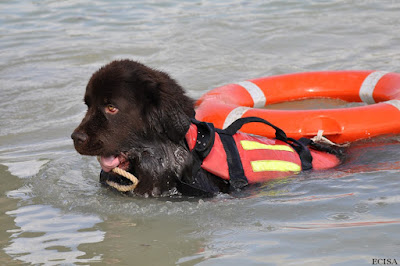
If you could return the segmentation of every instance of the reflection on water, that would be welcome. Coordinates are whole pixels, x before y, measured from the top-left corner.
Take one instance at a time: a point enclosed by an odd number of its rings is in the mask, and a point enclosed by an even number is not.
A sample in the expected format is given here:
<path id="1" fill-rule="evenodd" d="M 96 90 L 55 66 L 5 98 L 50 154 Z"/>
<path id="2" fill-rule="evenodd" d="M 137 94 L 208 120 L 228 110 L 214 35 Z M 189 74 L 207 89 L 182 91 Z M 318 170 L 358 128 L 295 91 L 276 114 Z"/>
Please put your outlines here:
<path id="1" fill-rule="evenodd" d="M 289 225 L 285 226 L 285 228 L 292 229 L 301 229 L 312 230 L 312 229 L 316 230 L 320 229 L 339 228 L 353 227 L 372 226 L 390 224 L 400 224 L 400 220 L 381 220 L 377 221 L 358 222 L 338 223 L 315 223 L 300 225 L 302 224 L 294 225 Z M 346 220 L 350 218 L 346 215 L 348 214 L 339 213 L 341 214 L 335 214 L 333 219 L 336 220 Z"/>
<path id="2" fill-rule="evenodd" d="M 15 210 L 6 212 L 8 215 L 12 216 L 18 229 L 8 230 L 12 234 L 10 238 L 11 244 L 4 248 L 5 252 L 15 258 L 24 262 L 35 264 L 57 265 L 63 264 L 86 263 L 100 261 L 102 256 L 101 254 L 87 254 L 79 249 L 79 245 L 99 242 L 103 241 L 105 233 L 99 230 L 92 229 L 96 224 L 103 221 L 96 216 L 72 214 L 64 214 L 60 210 L 44 205 L 32 205 L 19 208 Z"/>

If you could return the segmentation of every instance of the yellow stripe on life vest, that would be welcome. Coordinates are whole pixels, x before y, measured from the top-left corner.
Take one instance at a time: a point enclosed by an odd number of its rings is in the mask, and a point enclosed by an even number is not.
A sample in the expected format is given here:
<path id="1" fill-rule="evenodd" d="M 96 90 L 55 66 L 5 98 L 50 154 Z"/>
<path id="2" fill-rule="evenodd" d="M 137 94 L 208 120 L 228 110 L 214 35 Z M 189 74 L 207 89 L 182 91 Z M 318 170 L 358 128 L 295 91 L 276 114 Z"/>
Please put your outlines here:
<path id="1" fill-rule="evenodd" d="M 285 172 L 289 171 L 296 172 L 300 172 L 301 170 L 301 166 L 295 163 L 285 161 L 275 160 L 259 160 L 257 161 L 252 161 L 250 162 L 252 167 L 253 172 L 274 171 Z"/>
<path id="2" fill-rule="evenodd" d="M 241 140 L 240 142 L 244 150 L 248 150 L 265 149 L 271 150 L 286 151 L 294 152 L 293 148 L 292 148 L 288 145 L 270 145 L 258 142 L 257 141 Z"/>

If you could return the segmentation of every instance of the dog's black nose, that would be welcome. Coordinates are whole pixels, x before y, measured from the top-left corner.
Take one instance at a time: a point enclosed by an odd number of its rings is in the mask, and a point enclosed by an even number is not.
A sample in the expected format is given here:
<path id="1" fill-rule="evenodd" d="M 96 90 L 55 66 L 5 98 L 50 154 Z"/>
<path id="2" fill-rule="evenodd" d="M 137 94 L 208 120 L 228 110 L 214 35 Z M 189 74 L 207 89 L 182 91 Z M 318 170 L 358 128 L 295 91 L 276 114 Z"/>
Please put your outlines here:
<path id="1" fill-rule="evenodd" d="M 71 136 L 71 137 L 74 141 L 75 143 L 80 144 L 85 143 L 87 141 L 88 137 L 88 135 L 84 133 L 80 132 L 73 132 Z"/>

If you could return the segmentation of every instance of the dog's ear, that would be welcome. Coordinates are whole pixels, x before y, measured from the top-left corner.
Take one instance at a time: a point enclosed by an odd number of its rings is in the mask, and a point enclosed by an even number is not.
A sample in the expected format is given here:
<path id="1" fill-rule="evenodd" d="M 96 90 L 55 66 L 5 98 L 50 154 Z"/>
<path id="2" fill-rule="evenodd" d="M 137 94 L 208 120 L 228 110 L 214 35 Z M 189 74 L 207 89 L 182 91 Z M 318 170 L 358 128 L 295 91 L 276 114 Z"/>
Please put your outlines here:
<path id="1" fill-rule="evenodd" d="M 181 142 L 184 138 L 190 126 L 190 119 L 183 111 L 179 106 L 173 107 L 166 111 L 162 118 L 161 123 L 164 131 L 168 138 L 172 141 L 176 143 Z"/>
<path id="2" fill-rule="evenodd" d="M 160 87 L 161 95 L 161 106 L 160 110 L 163 112 L 162 117 L 161 123 L 163 127 L 165 133 L 172 142 L 178 143 L 183 141 L 191 123 L 191 118 L 195 116 L 194 107 L 194 101 L 189 97 L 185 93 L 182 87 L 174 80 L 168 77 L 168 82 Z"/>
<path id="3" fill-rule="evenodd" d="M 141 89 L 136 92 L 136 99 L 141 99 L 138 103 L 141 107 L 142 116 L 147 119 L 148 127 L 147 132 L 155 131 L 162 136 L 166 136 L 173 142 L 178 143 L 184 139 L 185 135 L 189 128 L 190 124 L 190 118 L 185 112 L 184 107 L 186 101 L 190 105 L 192 105 L 192 101 L 181 96 L 183 93 L 179 91 L 175 91 L 171 95 L 171 91 L 166 92 L 162 90 L 162 84 L 155 81 L 143 81 L 141 85 Z M 172 89 L 170 86 L 168 89 Z"/>
<path id="4" fill-rule="evenodd" d="M 156 71 L 157 76 L 151 76 L 147 79 L 142 80 L 142 84 L 140 92 L 142 95 L 136 98 L 141 100 L 142 112 L 143 115 L 148 118 L 149 126 L 149 130 L 155 130 L 163 136 L 167 136 L 173 142 L 178 143 L 183 140 L 190 126 L 190 117 L 194 117 L 194 103 L 192 99 L 185 95 L 184 89 L 165 73 Z"/>
<path id="5" fill-rule="evenodd" d="M 157 108 L 160 104 L 161 99 L 160 90 L 159 91 L 160 84 L 154 81 L 150 80 L 146 80 L 142 82 L 141 86 L 142 88 L 136 92 L 141 94 L 140 96 L 136 98 L 141 100 L 140 104 L 143 106 L 143 111 L 145 115 L 148 110 L 149 112 L 151 107 L 155 107 Z"/>

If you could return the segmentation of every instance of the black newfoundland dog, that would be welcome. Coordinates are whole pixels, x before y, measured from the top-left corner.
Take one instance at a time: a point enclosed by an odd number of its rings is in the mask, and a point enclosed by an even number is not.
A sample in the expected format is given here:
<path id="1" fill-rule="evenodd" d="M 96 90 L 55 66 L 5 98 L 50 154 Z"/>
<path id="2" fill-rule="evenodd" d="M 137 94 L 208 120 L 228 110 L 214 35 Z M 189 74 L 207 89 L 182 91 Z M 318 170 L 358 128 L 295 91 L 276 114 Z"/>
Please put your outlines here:
<path id="1" fill-rule="evenodd" d="M 241 163 L 238 157 L 229 141 L 233 141 L 233 137 L 226 137 L 227 132 L 235 132 L 241 127 L 237 121 L 224 131 L 216 129 L 221 139 L 225 141 L 224 146 L 229 170 L 230 182 L 216 176 L 200 167 L 202 161 L 208 154 L 204 147 L 210 146 L 209 153 L 214 142 L 214 130 L 212 125 L 195 121 L 194 101 L 188 97 L 180 86 L 164 72 L 158 71 L 131 60 L 112 61 L 93 74 L 87 86 L 84 101 L 88 108 L 87 112 L 81 123 L 72 134 L 76 150 L 83 155 L 98 156 L 101 165 L 100 182 L 106 185 L 111 183 L 127 187 L 134 185 L 131 181 L 110 171 L 118 167 L 135 175 L 139 181 L 134 193 L 151 196 L 170 195 L 176 193 L 191 196 L 212 196 L 219 192 L 227 193 L 247 185 L 247 180 L 238 167 Z M 315 149 L 329 153 L 338 160 L 335 155 L 341 155 L 342 151 L 319 145 L 306 139 L 302 142 L 287 138 L 283 131 L 264 120 L 262 121 L 277 129 L 277 138 L 291 145 L 301 158 L 301 170 L 312 169 L 312 153 Z M 197 129 L 195 133 L 202 131 L 197 137 L 195 152 L 191 151 L 185 137 L 192 123 L 196 123 Z M 209 139 L 204 138 L 202 128 L 212 128 Z M 249 118 L 255 120 L 249 122 L 261 122 L 259 118 Z M 312 152 L 305 146 L 312 145 Z"/>
<path id="2" fill-rule="evenodd" d="M 117 166 L 135 175 L 139 179 L 139 184 L 135 189 L 135 193 L 144 195 L 159 196 L 175 190 L 184 195 L 205 195 L 210 196 L 218 192 L 229 192 L 230 187 L 228 182 L 216 176 L 201 169 L 194 176 L 192 175 L 193 159 L 192 155 L 185 140 L 185 136 L 190 126 L 191 120 L 194 116 L 194 101 L 186 95 L 181 86 L 164 72 L 155 70 L 137 62 L 129 60 L 121 60 L 112 62 L 104 66 L 92 75 L 87 85 L 84 101 L 88 108 L 87 112 L 81 123 L 71 135 L 76 150 L 82 155 L 99 156 L 102 169 L 99 180 L 105 185 L 107 180 L 127 185 L 130 181 L 111 172 L 111 169 Z"/>

